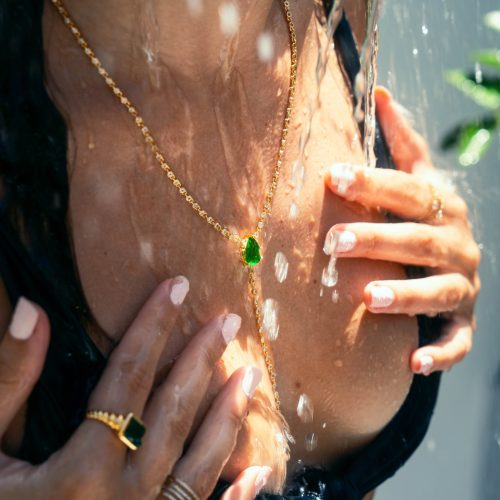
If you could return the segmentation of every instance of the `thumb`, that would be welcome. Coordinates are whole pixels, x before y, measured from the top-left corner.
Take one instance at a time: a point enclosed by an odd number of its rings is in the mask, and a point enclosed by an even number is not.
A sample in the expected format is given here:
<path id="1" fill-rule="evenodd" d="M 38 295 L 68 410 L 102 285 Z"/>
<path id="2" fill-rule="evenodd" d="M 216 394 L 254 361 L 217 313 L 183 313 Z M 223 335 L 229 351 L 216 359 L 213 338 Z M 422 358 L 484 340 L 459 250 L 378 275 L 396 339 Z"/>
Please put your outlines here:
<path id="1" fill-rule="evenodd" d="M 0 343 L 0 439 L 4 435 L 11 422 L 26 401 L 40 375 L 46 355 L 50 333 L 49 322 L 45 312 L 38 306 L 21 296 L 16 306 L 8 329 Z"/>
<path id="2" fill-rule="evenodd" d="M 411 174 L 418 167 L 428 166 L 432 165 L 427 144 L 423 137 L 415 131 L 407 117 L 407 113 L 404 108 L 393 99 L 390 93 L 385 87 L 377 86 L 375 89 L 375 97 L 377 116 L 380 123 L 389 148 L 398 169 Z"/>
<path id="3" fill-rule="evenodd" d="M 224 494 L 221 500 L 252 500 L 260 492 L 265 485 L 272 471 L 271 467 L 265 466 L 251 466 L 241 472 Z"/>

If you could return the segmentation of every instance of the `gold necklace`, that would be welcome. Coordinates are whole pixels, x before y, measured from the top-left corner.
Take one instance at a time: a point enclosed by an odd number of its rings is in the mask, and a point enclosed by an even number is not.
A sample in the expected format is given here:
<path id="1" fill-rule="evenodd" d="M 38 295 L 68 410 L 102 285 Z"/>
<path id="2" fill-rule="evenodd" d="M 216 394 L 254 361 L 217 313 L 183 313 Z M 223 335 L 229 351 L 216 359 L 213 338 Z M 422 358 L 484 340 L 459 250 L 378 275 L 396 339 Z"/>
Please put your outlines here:
<path id="1" fill-rule="evenodd" d="M 207 213 L 183 185 L 165 159 L 161 151 L 137 109 L 126 96 L 106 70 L 82 35 L 80 30 L 60 0 L 51 0 L 54 6 L 86 55 L 120 103 L 126 108 L 140 130 L 153 155 L 175 188 L 196 213 L 225 238 L 238 245 L 242 263 L 248 268 L 248 275 L 249 291 L 254 311 L 258 336 L 267 370 L 271 383 L 277 411 L 280 411 L 280 398 L 277 390 L 276 373 L 273 365 L 271 351 L 265 338 L 260 307 L 260 299 L 256 283 L 255 273 L 253 267 L 260 262 L 261 258 L 260 246 L 258 240 L 266 220 L 271 214 L 273 198 L 277 187 L 288 135 L 288 129 L 291 118 L 294 99 L 297 73 L 297 46 L 295 29 L 290 10 L 289 0 L 281 0 L 289 32 L 290 42 L 290 73 L 288 99 L 276 162 L 271 181 L 266 193 L 264 206 L 258 218 L 256 228 L 253 233 L 242 236 L 230 230 Z"/>

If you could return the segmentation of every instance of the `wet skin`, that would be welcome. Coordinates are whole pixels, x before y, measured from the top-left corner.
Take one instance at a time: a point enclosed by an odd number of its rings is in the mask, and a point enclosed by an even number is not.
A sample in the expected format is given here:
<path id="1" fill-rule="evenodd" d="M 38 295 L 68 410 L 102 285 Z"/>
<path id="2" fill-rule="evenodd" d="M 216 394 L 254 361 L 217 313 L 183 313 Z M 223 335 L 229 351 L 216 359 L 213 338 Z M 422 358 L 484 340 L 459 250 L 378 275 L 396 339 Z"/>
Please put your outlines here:
<path id="1" fill-rule="evenodd" d="M 321 273 L 328 260 L 322 251 L 325 233 L 338 222 L 381 220 L 379 215 L 338 199 L 324 188 L 323 173 L 332 162 L 364 162 L 349 92 L 337 60 L 311 6 L 291 4 L 299 42 L 299 76 L 295 110 L 282 175 L 264 242 L 264 259 L 260 266 L 263 297 L 279 301 L 280 334 L 273 347 L 283 413 L 297 443 L 291 447 L 292 458 L 314 463 L 339 458 L 368 443 L 393 416 L 405 398 L 412 378 L 407 359 L 417 343 L 416 320 L 405 316 L 369 315 L 362 304 L 363 287 L 371 280 L 404 278 L 403 268 L 394 264 L 353 259 L 338 262 L 340 302 L 333 304 L 330 289 L 321 290 Z M 68 126 L 68 168 L 70 187 L 70 223 L 75 256 L 83 290 L 97 324 L 90 333 L 104 353 L 116 341 L 157 283 L 168 276 L 184 274 L 191 280 L 191 291 L 172 341 L 163 357 L 166 368 L 200 323 L 225 310 L 239 314 L 245 319 L 238 341 L 229 349 L 213 383 L 214 390 L 235 368 L 252 362 L 264 368 L 246 289 L 246 272 L 239 262 L 238 250 L 214 231 L 182 201 L 144 145 L 143 138 L 122 106 L 114 98 L 48 3 L 44 16 L 47 87 Z M 289 65 L 287 30 L 278 4 L 269 0 L 240 4 L 241 17 L 246 19 L 237 37 L 227 42 L 219 31 L 217 5 L 209 5 L 201 18 L 192 18 L 183 4 L 155 4 L 151 13 L 128 2 L 67 2 L 67 6 L 105 66 L 139 110 L 173 168 L 210 215 L 244 234 L 253 231 L 276 155 L 286 99 Z M 228 477 L 250 464 L 266 464 L 275 468 L 275 486 L 284 472 L 284 456 L 273 442 L 282 424 L 267 407 L 272 398 L 268 381 L 257 395 L 241 436 L 239 448 L 226 468 Z M 328 66 L 320 88 L 320 106 L 315 113 L 304 159 L 306 178 L 299 198 L 290 186 L 291 164 L 297 159 L 300 137 L 312 118 L 308 101 L 319 92 L 314 70 L 319 47 L 329 51 Z M 275 58 L 272 64 L 263 64 L 256 59 L 255 40 L 263 29 L 275 34 Z M 314 403 L 314 421 L 304 425 L 296 415 L 297 400 L 305 392 Z M 283 251 L 289 262 L 289 277 L 280 285 L 274 275 L 274 255 Z M 313 452 L 305 450 L 305 435 L 315 431 L 319 444 Z M 296 199 L 300 214 L 293 221 L 289 216 L 289 206 Z M 149 48 L 154 58 L 150 64 L 142 47 Z"/>

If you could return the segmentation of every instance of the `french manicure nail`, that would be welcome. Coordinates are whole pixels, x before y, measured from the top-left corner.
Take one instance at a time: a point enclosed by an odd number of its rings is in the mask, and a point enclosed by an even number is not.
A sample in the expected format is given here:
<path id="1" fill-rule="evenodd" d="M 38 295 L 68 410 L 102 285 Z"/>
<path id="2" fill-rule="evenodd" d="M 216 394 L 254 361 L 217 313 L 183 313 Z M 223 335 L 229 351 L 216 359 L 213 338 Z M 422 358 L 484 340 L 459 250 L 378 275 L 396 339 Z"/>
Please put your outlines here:
<path id="1" fill-rule="evenodd" d="M 226 315 L 223 322 L 221 330 L 222 335 L 226 344 L 229 344 L 235 337 L 239 330 L 241 326 L 242 319 L 239 315 L 230 313 Z"/>
<path id="2" fill-rule="evenodd" d="M 376 285 L 370 288 L 371 300 L 370 306 L 374 308 L 382 308 L 387 307 L 393 303 L 395 296 L 393 291 L 390 287 Z"/>
<path id="3" fill-rule="evenodd" d="M 429 375 L 433 367 L 434 363 L 434 361 L 432 357 L 428 355 L 425 355 L 420 358 L 420 368 L 419 373 L 423 374 L 424 375 Z"/>
<path id="4" fill-rule="evenodd" d="M 347 252 L 351 250 L 355 247 L 357 241 L 356 236 L 353 232 L 349 231 L 341 231 L 337 233 L 337 243 L 335 248 L 335 252 L 340 253 Z"/>
<path id="5" fill-rule="evenodd" d="M 39 313 L 36 307 L 30 302 L 23 297 L 21 297 L 18 302 L 14 311 L 12 319 L 8 330 L 13 338 L 20 340 L 26 340 L 30 338 L 38 321 Z"/>
<path id="6" fill-rule="evenodd" d="M 173 280 L 170 291 L 170 298 L 172 303 L 177 306 L 182 304 L 186 296 L 189 291 L 189 282 L 187 278 L 183 276 L 178 276 Z"/>
<path id="7" fill-rule="evenodd" d="M 246 368 L 245 374 L 242 381 L 242 389 L 248 398 L 252 398 L 254 394 L 256 389 L 262 378 L 262 371 L 258 368 L 254 366 L 250 366 Z"/>
<path id="8" fill-rule="evenodd" d="M 266 466 L 262 466 L 256 478 L 255 483 L 254 496 L 258 495 L 259 493 L 264 487 L 267 483 L 272 471 L 271 467 Z"/>
<path id="9" fill-rule="evenodd" d="M 338 163 L 330 166 L 330 173 L 332 184 L 336 186 L 338 194 L 345 194 L 349 186 L 353 183 L 355 179 L 355 175 L 352 168 L 352 165 L 348 163 Z"/>

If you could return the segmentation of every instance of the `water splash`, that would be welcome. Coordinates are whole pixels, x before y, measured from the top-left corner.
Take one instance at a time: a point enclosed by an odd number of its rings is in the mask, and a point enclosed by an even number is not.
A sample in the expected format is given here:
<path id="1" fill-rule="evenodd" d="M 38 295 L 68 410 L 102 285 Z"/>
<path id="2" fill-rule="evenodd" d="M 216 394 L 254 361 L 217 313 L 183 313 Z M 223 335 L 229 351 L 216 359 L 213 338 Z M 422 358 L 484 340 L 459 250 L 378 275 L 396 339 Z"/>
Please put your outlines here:
<path id="1" fill-rule="evenodd" d="M 281 252 L 277 252 L 275 258 L 274 264 L 275 276 L 278 282 L 282 283 L 286 280 L 288 273 L 289 264 L 287 259 L 285 255 Z"/>
<path id="2" fill-rule="evenodd" d="M 301 394 L 298 401 L 296 410 L 298 416 L 303 423 L 309 423 L 313 421 L 314 415 L 314 406 L 310 397 L 306 394 Z"/>
<path id="3" fill-rule="evenodd" d="M 277 301 L 271 298 L 267 298 L 263 303 L 262 308 L 262 321 L 264 330 L 269 340 L 273 341 L 277 339 L 279 332 L 279 325 L 278 318 L 279 306 Z"/>

